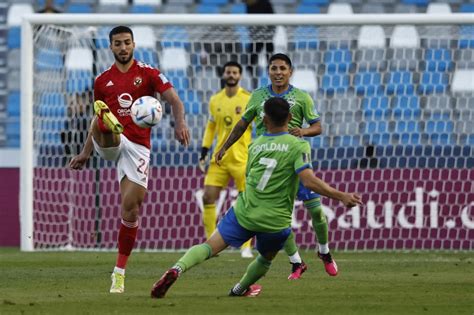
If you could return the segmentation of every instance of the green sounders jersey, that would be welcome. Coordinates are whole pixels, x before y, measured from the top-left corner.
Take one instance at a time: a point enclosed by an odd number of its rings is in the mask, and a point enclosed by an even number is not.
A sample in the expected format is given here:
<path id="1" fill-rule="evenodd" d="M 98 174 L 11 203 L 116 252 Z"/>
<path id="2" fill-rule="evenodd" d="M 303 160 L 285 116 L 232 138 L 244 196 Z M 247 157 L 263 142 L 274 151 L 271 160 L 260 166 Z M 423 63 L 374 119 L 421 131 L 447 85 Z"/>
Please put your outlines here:
<path id="1" fill-rule="evenodd" d="M 267 131 L 263 123 L 263 106 L 266 100 L 272 97 L 282 97 L 289 103 L 292 116 L 292 118 L 288 125 L 288 129 L 297 128 L 301 128 L 304 120 L 310 125 L 320 120 L 320 117 L 317 111 L 315 110 L 313 101 L 310 95 L 306 92 L 291 85 L 289 86 L 288 90 L 281 94 L 274 93 L 270 85 L 268 86 L 259 88 L 252 93 L 245 112 L 242 117 L 242 119 L 249 123 L 255 119 L 256 125 L 256 133 L 258 137 Z"/>
<path id="2" fill-rule="evenodd" d="M 286 132 L 275 134 L 265 134 L 257 138 L 249 147 L 249 156 L 247 164 L 245 191 L 240 194 L 234 207 L 235 214 L 240 225 L 249 230 L 260 232 L 275 232 L 290 227 L 295 196 L 298 189 L 299 182 L 298 173 L 307 168 L 311 168 L 310 145 L 305 141 Z"/>

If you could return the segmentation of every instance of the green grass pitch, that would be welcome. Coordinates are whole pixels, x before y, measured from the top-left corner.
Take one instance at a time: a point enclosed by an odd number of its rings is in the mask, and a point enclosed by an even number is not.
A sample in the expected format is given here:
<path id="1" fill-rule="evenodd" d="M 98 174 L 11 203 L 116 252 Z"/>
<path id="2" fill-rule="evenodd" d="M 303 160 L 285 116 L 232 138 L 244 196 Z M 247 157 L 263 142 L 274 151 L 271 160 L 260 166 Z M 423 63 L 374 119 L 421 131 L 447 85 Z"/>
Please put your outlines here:
<path id="1" fill-rule="evenodd" d="M 119 295 L 109 294 L 110 276 L 115 260 L 115 253 L 89 252 L 46 252 L 22 253 L 18 249 L 4 248 L 0 250 L 0 314 L 248 314 L 365 314 L 474 314 L 474 252 L 428 252 L 409 253 L 401 252 L 334 252 L 340 271 L 337 277 L 327 277 L 320 261 L 310 252 L 301 253 L 310 268 L 299 281 L 287 281 L 290 266 L 283 252 L 278 255 L 266 277 L 258 281 L 263 287 L 261 295 L 255 298 L 231 298 L 227 296 L 228 291 L 244 272 L 249 261 L 241 258 L 237 252 L 228 251 L 192 269 L 180 277 L 163 300 L 150 299 L 149 293 L 153 282 L 180 257 L 182 253 L 151 253 L 135 252 L 130 258 L 126 277 L 126 293 Z"/>

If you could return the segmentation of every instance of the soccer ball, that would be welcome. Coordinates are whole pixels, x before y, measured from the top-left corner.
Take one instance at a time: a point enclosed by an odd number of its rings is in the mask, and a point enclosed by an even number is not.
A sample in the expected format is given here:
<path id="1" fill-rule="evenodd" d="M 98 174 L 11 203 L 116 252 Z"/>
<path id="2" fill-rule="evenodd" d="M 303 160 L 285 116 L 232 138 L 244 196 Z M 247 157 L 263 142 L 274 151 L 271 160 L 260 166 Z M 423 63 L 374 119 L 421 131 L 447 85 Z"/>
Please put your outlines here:
<path id="1" fill-rule="evenodd" d="M 160 122 L 162 118 L 162 106 L 160 102 L 155 98 L 151 96 L 143 96 L 134 101 L 131 107 L 131 115 L 133 122 L 137 125 L 142 128 L 149 128 L 154 126 Z"/>

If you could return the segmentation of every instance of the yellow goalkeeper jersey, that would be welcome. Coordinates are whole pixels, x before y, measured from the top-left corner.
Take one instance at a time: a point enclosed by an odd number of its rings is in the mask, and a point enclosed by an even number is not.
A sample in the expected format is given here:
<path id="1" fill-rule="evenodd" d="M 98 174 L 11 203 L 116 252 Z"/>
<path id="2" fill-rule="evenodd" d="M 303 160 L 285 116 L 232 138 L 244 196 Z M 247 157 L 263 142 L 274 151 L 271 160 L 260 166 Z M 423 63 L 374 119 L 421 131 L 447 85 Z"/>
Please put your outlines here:
<path id="1" fill-rule="evenodd" d="M 240 86 L 238 91 L 233 97 L 228 97 L 224 89 L 211 96 L 209 103 L 209 117 L 203 137 L 202 146 L 209 148 L 211 147 L 215 136 L 217 133 L 217 141 L 211 161 L 213 163 L 215 154 L 220 149 L 235 125 L 240 119 L 245 110 L 251 94 Z M 223 158 L 223 163 L 230 162 L 230 163 L 237 162 L 246 163 L 248 156 L 248 146 L 251 141 L 251 126 L 249 126 L 240 139 L 234 143 Z"/>

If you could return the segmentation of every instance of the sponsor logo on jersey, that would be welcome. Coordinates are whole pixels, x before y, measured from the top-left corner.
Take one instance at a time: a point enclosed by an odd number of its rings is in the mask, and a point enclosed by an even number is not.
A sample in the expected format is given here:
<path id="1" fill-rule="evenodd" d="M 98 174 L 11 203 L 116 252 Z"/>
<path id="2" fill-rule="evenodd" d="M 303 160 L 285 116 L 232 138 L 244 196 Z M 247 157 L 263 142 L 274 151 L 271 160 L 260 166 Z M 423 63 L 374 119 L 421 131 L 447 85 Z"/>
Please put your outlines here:
<path id="1" fill-rule="evenodd" d="M 140 77 L 136 77 L 134 80 L 134 85 L 136 86 L 140 86 L 143 81 L 144 80 Z"/>
<path id="2" fill-rule="evenodd" d="M 120 108 L 117 111 L 118 115 L 122 117 L 129 116 L 131 114 L 131 110 L 128 108 L 124 109 Z"/>
<path id="3" fill-rule="evenodd" d="M 225 116 L 224 119 L 224 123 L 227 127 L 231 126 L 233 121 L 232 119 L 233 118 L 229 116 Z"/>
<path id="4" fill-rule="evenodd" d="M 106 85 L 106 87 L 113 86 L 114 84 L 110 79 Z"/>
<path id="5" fill-rule="evenodd" d="M 292 97 L 290 98 L 288 98 L 285 100 L 289 103 L 290 109 L 295 105 L 296 105 L 296 99 Z"/>
<path id="6" fill-rule="evenodd" d="M 131 94 L 127 93 L 122 93 L 122 94 L 118 96 L 118 101 L 119 105 L 123 108 L 127 108 L 131 106 L 133 102 L 133 98 L 132 98 Z"/>

